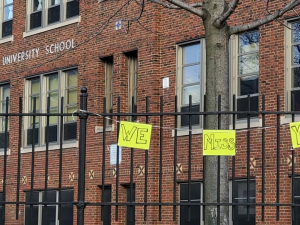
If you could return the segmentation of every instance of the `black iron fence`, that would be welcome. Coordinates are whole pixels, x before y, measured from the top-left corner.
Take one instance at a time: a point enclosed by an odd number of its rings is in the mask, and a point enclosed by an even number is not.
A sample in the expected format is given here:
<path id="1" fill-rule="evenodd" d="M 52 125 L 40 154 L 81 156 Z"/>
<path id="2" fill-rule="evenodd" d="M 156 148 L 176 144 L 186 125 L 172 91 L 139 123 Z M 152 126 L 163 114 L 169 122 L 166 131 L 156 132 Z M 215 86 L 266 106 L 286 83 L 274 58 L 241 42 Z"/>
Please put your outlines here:
<path id="1" fill-rule="evenodd" d="M 9 99 L 7 99 L 5 112 L 0 113 L 3 131 L 0 135 L 3 146 L 3 154 L 0 158 L 2 165 L 3 180 L 0 205 L 1 224 L 45 224 L 52 222 L 62 224 L 88 224 L 96 223 L 110 224 L 116 221 L 123 221 L 127 224 L 140 224 L 146 221 L 162 221 L 166 224 L 205 224 L 205 206 L 216 206 L 217 223 L 220 224 L 220 207 L 228 206 L 230 223 L 237 224 L 259 224 L 265 221 L 278 221 L 282 224 L 300 224 L 299 216 L 300 204 L 300 167 L 295 162 L 300 155 L 296 149 L 292 149 L 289 131 L 289 123 L 298 119 L 299 111 L 281 111 L 284 102 L 277 96 L 277 107 L 272 111 L 266 111 L 265 97 L 260 95 L 257 107 L 261 111 L 251 111 L 251 96 L 241 103 L 233 97 L 232 111 L 223 111 L 209 112 L 201 111 L 201 107 L 193 105 L 191 97 L 189 105 L 182 107 L 182 112 L 178 112 L 177 97 L 169 105 L 161 96 L 158 103 L 150 103 L 150 99 L 146 97 L 143 104 L 133 104 L 132 113 L 122 113 L 121 98 L 117 98 L 115 109 L 106 113 L 106 102 L 104 98 L 102 113 L 88 111 L 87 90 L 82 87 L 80 98 L 80 109 L 66 114 L 62 97 L 60 109 L 55 112 L 50 112 L 52 99 L 48 98 L 46 113 L 39 112 L 35 98 L 32 99 L 32 113 L 23 113 L 21 97 L 18 113 L 9 113 Z M 212 184 L 208 184 L 204 165 L 208 156 L 202 156 L 202 134 L 207 116 L 214 116 L 219 126 L 222 118 L 227 115 L 231 129 L 236 130 L 236 155 L 229 157 L 229 169 L 228 180 L 229 190 L 227 202 L 220 202 L 221 189 L 220 156 L 216 166 L 217 180 Z M 151 144 L 150 150 L 140 150 L 112 145 L 118 142 L 119 125 L 121 120 L 132 120 L 153 125 Z M 65 153 L 66 130 L 71 117 L 79 122 L 79 128 L 75 128 L 80 145 L 71 147 L 71 151 Z M 216 202 L 206 202 L 207 185 L 217 186 Z M 69 174 L 70 180 L 74 179 L 76 185 L 65 184 L 63 170 L 68 167 L 76 168 L 79 172 Z M 86 187 L 86 181 L 91 186 L 99 187 L 100 198 L 89 198 L 92 189 Z M 101 133 L 87 132 L 87 125 L 92 122 L 101 126 Z M 97 171 L 87 170 L 87 155 L 97 169 Z M 95 159 L 89 155 L 93 148 L 98 148 L 99 158 Z M 57 136 L 56 144 L 57 150 L 52 152 L 53 144 L 48 138 Z M 54 167 L 58 168 L 56 179 L 49 178 Z M 65 161 L 67 154 L 74 154 L 76 161 Z M 30 173 L 30 179 L 22 175 L 24 170 Z M 100 140 L 97 146 L 93 145 L 96 138 Z M 236 107 L 236 102 L 245 105 Z M 91 220 L 96 214 L 99 218 Z M 109 153 L 105 150 L 111 146 Z M 246 111 L 235 111 L 241 108 Z M 98 177 L 93 176 L 98 171 Z"/>

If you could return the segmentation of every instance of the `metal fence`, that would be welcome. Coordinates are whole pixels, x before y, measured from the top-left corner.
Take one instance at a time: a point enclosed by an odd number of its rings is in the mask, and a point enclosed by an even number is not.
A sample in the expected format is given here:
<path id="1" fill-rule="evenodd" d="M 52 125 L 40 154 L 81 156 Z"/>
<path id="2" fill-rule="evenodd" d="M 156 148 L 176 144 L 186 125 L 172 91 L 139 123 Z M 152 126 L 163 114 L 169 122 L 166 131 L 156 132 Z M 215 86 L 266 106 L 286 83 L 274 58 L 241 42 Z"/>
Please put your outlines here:
<path id="1" fill-rule="evenodd" d="M 134 207 L 143 207 L 143 221 L 147 221 L 150 213 L 160 221 L 164 221 L 163 207 L 167 208 L 172 216 L 172 220 L 184 224 L 184 219 L 188 221 L 192 220 L 191 210 L 199 206 L 199 224 L 205 222 L 205 206 L 216 206 L 218 222 L 220 225 L 220 206 L 230 206 L 230 220 L 237 223 L 253 224 L 257 221 L 283 221 L 287 223 L 299 224 L 299 219 L 295 212 L 300 208 L 295 192 L 298 188 L 296 180 L 300 170 L 295 163 L 295 159 L 298 154 L 291 147 L 289 132 L 289 122 L 294 121 L 300 113 L 293 111 L 288 112 L 280 110 L 282 103 L 277 95 L 277 109 L 273 111 L 265 111 L 265 97 L 260 95 L 260 111 L 236 111 L 234 103 L 232 110 L 227 112 L 221 111 L 211 112 L 199 111 L 200 107 L 194 107 L 190 96 L 190 104 L 184 112 L 178 112 L 176 96 L 167 112 L 164 108 L 165 104 L 163 96 L 159 98 L 159 112 L 149 112 L 150 104 L 149 97 L 145 97 L 145 105 L 136 106 L 133 101 L 132 113 L 122 113 L 120 97 L 116 101 L 116 112 L 106 112 L 106 100 L 103 101 L 103 112 L 99 113 L 89 112 L 87 105 L 87 89 L 82 87 L 80 98 L 80 109 L 73 113 L 64 113 L 64 107 L 62 103 L 60 113 L 50 113 L 50 100 L 48 100 L 47 113 L 37 112 L 35 99 L 32 113 L 23 113 L 22 108 L 22 101 L 20 97 L 19 113 L 9 113 L 9 98 L 6 102 L 6 112 L 0 114 L 5 125 L 2 136 L 3 146 L 3 183 L 1 207 L 2 215 L 1 224 L 8 224 L 6 215 L 9 211 L 5 208 L 9 205 L 15 206 L 15 220 L 25 220 L 19 216 L 21 208 L 29 214 L 27 224 L 34 224 L 35 207 L 43 207 L 43 213 L 47 214 L 50 206 L 58 205 L 58 221 L 62 216 L 62 207 L 70 205 L 76 206 L 77 218 L 77 224 L 81 225 L 85 223 L 84 215 L 88 216 L 87 207 L 101 207 L 103 211 L 107 206 L 117 222 L 123 217 L 129 217 L 128 221 L 135 222 Z M 135 121 L 154 124 L 155 134 L 151 143 L 154 151 L 146 151 L 140 156 L 135 155 L 136 149 L 129 149 L 129 159 L 125 164 L 129 172 L 125 175 L 120 174 L 120 147 L 116 147 L 116 162 L 114 176 L 107 177 L 106 172 L 102 172 L 101 181 L 94 184 L 101 186 L 102 200 L 106 198 L 105 190 L 110 184 L 114 186 L 114 201 L 94 201 L 86 200 L 86 174 L 87 124 L 90 118 L 100 116 L 102 123 L 102 159 L 98 162 L 102 171 L 108 171 L 106 150 L 108 139 L 114 139 L 117 144 L 119 129 L 119 121 L 130 119 Z M 200 199 L 196 200 L 192 197 L 194 184 L 199 183 L 204 187 L 206 182 L 205 171 L 205 157 L 201 153 L 202 136 L 201 131 L 204 127 L 206 116 L 215 116 L 220 126 L 220 118 L 226 115 L 230 120 L 230 128 L 237 130 L 237 155 L 230 157 L 230 169 L 228 182 L 231 182 L 230 198 L 229 202 L 220 202 L 220 172 L 217 172 L 217 202 L 205 202 L 206 189 L 202 188 Z M 79 136 L 78 167 L 77 198 L 70 202 L 63 201 L 62 171 L 64 166 L 63 155 L 63 119 L 67 116 L 79 116 Z M 57 201 L 52 201 L 49 197 L 50 188 L 48 183 L 49 151 L 49 121 L 51 116 L 60 117 L 60 146 L 58 150 L 59 161 L 58 165 L 59 171 L 57 189 L 59 197 Z M 36 171 L 35 162 L 36 149 L 35 142 L 36 117 L 46 117 L 45 156 L 43 171 L 44 175 L 43 197 L 39 199 L 34 199 Z M 25 202 L 20 198 L 20 194 L 25 191 L 21 188 L 22 154 L 23 121 L 25 117 L 32 117 L 30 181 L 29 197 Z M 18 154 L 16 158 L 16 183 L 9 181 L 7 169 L 11 170 L 8 165 L 8 148 L 18 148 Z M 140 164 L 144 166 L 139 169 L 144 177 L 138 178 L 134 171 L 136 170 L 135 157 L 139 157 Z M 145 189 L 139 190 L 142 197 L 135 201 L 135 188 L 140 182 Z M 128 191 L 127 199 L 120 198 L 120 186 L 126 186 Z M 11 123 L 9 129 L 9 119 L 18 118 L 18 131 L 12 131 L 17 127 Z M 108 127 L 112 124 L 116 125 L 115 135 L 107 134 Z M 158 186 L 155 192 L 147 186 L 156 179 Z M 288 218 L 281 218 L 282 208 L 289 209 Z M 7 140 L 14 140 L 12 134 L 17 136 L 18 144 L 14 146 Z M 186 218 L 181 215 L 180 207 L 188 212 Z M 8 196 L 11 190 L 15 190 L 15 200 Z M 121 207 L 128 207 L 126 213 L 120 213 Z M 250 110 L 251 97 L 247 96 L 247 103 Z M 157 208 L 157 211 L 149 211 L 149 207 Z M 243 195 L 239 197 L 239 190 L 243 190 Z M 285 163 L 287 157 L 290 157 L 289 162 Z M 187 168 L 183 174 L 181 168 Z M 167 171 L 166 163 L 171 168 Z M 47 224 L 43 217 L 42 224 Z M 237 102 L 233 95 L 233 103 Z M 274 216 L 266 218 L 266 214 Z M 186 127 L 178 126 L 185 123 Z M 192 133 L 198 129 L 198 134 Z M 255 186 L 253 195 L 253 180 Z M 179 164 L 180 159 L 185 163 Z M 242 179 L 243 185 L 238 184 Z M 259 124 L 253 125 L 255 120 Z M 219 164 L 216 171 L 220 171 Z M 274 198 L 269 194 L 270 190 Z"/>

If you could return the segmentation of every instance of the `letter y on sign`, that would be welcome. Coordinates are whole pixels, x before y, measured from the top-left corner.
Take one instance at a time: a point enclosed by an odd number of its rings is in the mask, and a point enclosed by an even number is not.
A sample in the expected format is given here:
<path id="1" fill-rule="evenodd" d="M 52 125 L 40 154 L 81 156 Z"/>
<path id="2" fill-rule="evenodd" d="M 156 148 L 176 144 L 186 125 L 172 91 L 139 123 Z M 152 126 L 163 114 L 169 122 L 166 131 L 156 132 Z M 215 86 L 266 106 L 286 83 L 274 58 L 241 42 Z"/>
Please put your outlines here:
<path id="1" fill-rule="evenodd" d="M 293 148 L 299 148 L 300 146 L 300 122 L 293 122 L 291 123 L 290 124 L 290 131 L 291 135 L 292 143 Z"/>

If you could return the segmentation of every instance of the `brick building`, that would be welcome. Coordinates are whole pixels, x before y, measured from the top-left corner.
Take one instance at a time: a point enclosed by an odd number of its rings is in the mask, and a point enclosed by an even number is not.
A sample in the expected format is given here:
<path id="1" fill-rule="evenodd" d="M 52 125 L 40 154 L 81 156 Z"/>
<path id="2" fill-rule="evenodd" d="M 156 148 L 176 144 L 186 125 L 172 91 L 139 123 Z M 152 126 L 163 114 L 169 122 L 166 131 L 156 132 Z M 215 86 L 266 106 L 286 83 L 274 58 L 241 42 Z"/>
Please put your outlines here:
<path id="1" fill-rule="evenodd" d="M 80 87 L 88 87 L 88 111 L 98 114 L 118 111 L 118 97 L 120 97 L 120 111 L 126 113 L 137 112 L 146 113 L 146 97 L 148 97 L 148 112 L 159 112 L 163 101 L 163 112 L 175 112 L 175 95 L 177 95 L 177 111 L 185 112 L 189 111 L 189 95 L 193 96 L 191 108 L 193 112 L 203 111 L 205 88 L 205 38 L 204 27 L 199 17 L 182 10 L 168 9 L 148 1 L 143 10 L 137 1 L 96 1 L 40 0 L 26 1 L 0 0 L 0 49 L 2 61 L 0 72 L 0 110 L 5 113 L 7 96 L 9 99 L 9 113 L 20 113 L 20 99 L 23 113 L 39 112 L 46 113 L 72 113 L 79 109 Z M 191 202 L 198 203 L 203 201 L 203 168 L 202 145 L 203 116 L 191 117 L 192 133 L 188 128 L 190 122 L 188 116 L 177 117 L 177 128 L 175 132 L 175 116 L 164 114 L 163 119 L 158 116 L 131 118 L 125 115 L 118 119 L 148 122 L 153 125 L 151 144 L 148 154 L 144 150 L 121 148 L 117 184 L 116 179 L 116 160 L 111 157 L 116 150 L 117 136 L 117 118 L 108 119 L 98 116 L 89 116 L 87 125 L 86 188 L 85 200 L 92 203 L 107 202 L 131 202 L 143 203 L 145 199 L 145 157 L 148 161 L 147 176 L 147 202 L 158 203 L 188 202 L 188 179 L 191 175 Z M 291 202 L 299 203 L 300 180 L 296 179 L 300 172 L 298 164 L 299 154 L 295 151 L 295 165 L 291 161 L 291 144 L 288 123 L 293 120 L 290 114 L 258 116 L 252 114 L 248 124 L 246 115 L 239 114 L 231 123 L 230 127 L 237 129 L 237 150 L 234 180 L 230 171 L 230 202 L 247 202 L 247 193 L 249 202 L 262 202 L 262 191 L 265 203 L 277 203 L 277 186 L 280 190 L 279 202 L 288 206 L 281 206 L 276 219 L 276 206 L 266 206 L 262 215 L 262 206 L 248 207 L 249 221 L 246 206 L 239 206 L 234 213 L 230 213 L 231 224 L 291 224 L 300 225 L 300 208 L 296 206 L 293 221 Z M 78 118 L 54 116 L 49 117 L 49 136 L 46 132 L 47 117 L 22 116 L 22 124 L 17 116 L 9 116 L 9 143 L 6 162 L 4 158 L 5 117 L 1 117 L 0 138 L 1 155 L 0 159 L 1 199 L 15 203 L 18 193 L 20 201 L 44 201 L 47 185 L 49 202 L 71 202 L 77 200 L 78 162 L 78 143 L 79 127 Z M 230 37 L 230 95 L 236 95 L 236 110 L 247 111 L 249 98 L 252 110 L 287 111 L 300 109 L 299 91 L 300 39 L 300 20 L 291 12 L 280 22 L 272 22 L 253 31 Z M 146 222 L 144 222 L 145 210 L 144 205 L 118 207 L 116 219 L 116 206 L 88 205 L 85 210 L 85 224 L 204 224 L 202 206 L 191 206 L 191 221 L 188 222 L 188 206 L 176 206 L 174 219 L 172 204 L 160 207 L 154 204 L 147 206 Z M 48 205 L 46 214 L 43 205 L 25 206 L 21 204 L 19 208 L 14 204 L 0 205 L 0 215 L 5 210 L 5 224 L 31 225 L 51 224 L 60 225 L 76 224 L 76 206 L 62 205 L 60 216 L 58 204 Z M 244 2 L 238 6 L 237 11 L 227 22 L 232 25 L 241 24 L 260 16 L 260 2 Z M 293 195 L 291 177 L 293 165 L 295 174 Z M 237 190 L 232 197 L 232 179 Z M 174 174 L 174 148 L 177 154 Z M 18 178 L 20 182 L 20 192 L 16 191 Z M 276 95 L 281 95 L 278 109 Z M 20 177 L 17 166 L 20 155 Z M 262 176 L 262 164 L 266 169 Z M 250 177 L 247 189 L 247 173 Z M 47 97 L 51 98 L 47 108 Z M 266 156 L 262 161 L 262 150 Z M 189 151 L 192 157 L 189 165 Z M 264 94 L 265 104 L 261 103 Z M 32 158 L 33 145 L 35 154 Z M 63 163 L 60 170 L 60 159 Z M 101 201 L 103 186 L 104 193 Z M 3 217 L 0 224 L 4 224 Z"/>

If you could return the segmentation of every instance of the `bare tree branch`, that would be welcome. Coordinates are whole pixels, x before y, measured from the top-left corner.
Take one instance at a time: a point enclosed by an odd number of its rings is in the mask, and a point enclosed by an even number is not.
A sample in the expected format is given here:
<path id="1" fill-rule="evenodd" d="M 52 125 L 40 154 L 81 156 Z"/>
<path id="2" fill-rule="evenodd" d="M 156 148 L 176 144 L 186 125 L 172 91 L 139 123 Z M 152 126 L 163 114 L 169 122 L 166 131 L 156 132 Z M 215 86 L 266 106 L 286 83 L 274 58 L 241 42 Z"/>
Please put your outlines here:
<path id="1" fill-rule="evenodd" d="M 206 13 L 202 10 L 197 9 L 195 8 L 196 6 L 199 7 L 199 3 L 195 3 L 198 5 L 190 4 L 188 4 L 183 2 L 179 0 L 165 0 L 175 6 L 185 10 L 189 12 L 202 18 L 202 19 L 206 17 Z M 168 8 L 169 5 L 164 3 L 159 0 L 148 0 L 153 2 L 164 6 Z M 171 7 L 173 7 L 172 5 Z"/>
<path id="2" fill-rule="evenodd" d="M 168 4 L 163 2 L 159 0 L 149 0 L 149 1 L 163 6 L 170 9 L 182 9 L 182 7 L 177 6 Z M 189 6 L 196 7 L 202 7 L 202 3 L 192 3 L 194 4 L 190 4 Z"/>
<path id="3" fill-rule="evenodd" d="M 253 22 L 246 24 L 238 26 L 231 27 L 229 31 L 230 35 L 235 34 L 241 33 L 249 30 L 254 29 L 260 26 L 270 22 L 284 15 L 284 14 L 300 4 L 300 0 L 291 0 L 289 4 L 288 4 L 280 10 L 276 11 L 276 12 L 261 19 L 253 21 Z"/>
<path id="4" fill-rule="evenodd" d="M 222 23 L 228 19 L 230 15 L 234 12 L 239 2 L 239 0 L 232 0 L 232 2 L 228 4 L 228 9 L 222 16 L 218 18 L 215 24 L 216 26 L 220 27 Z"/>

